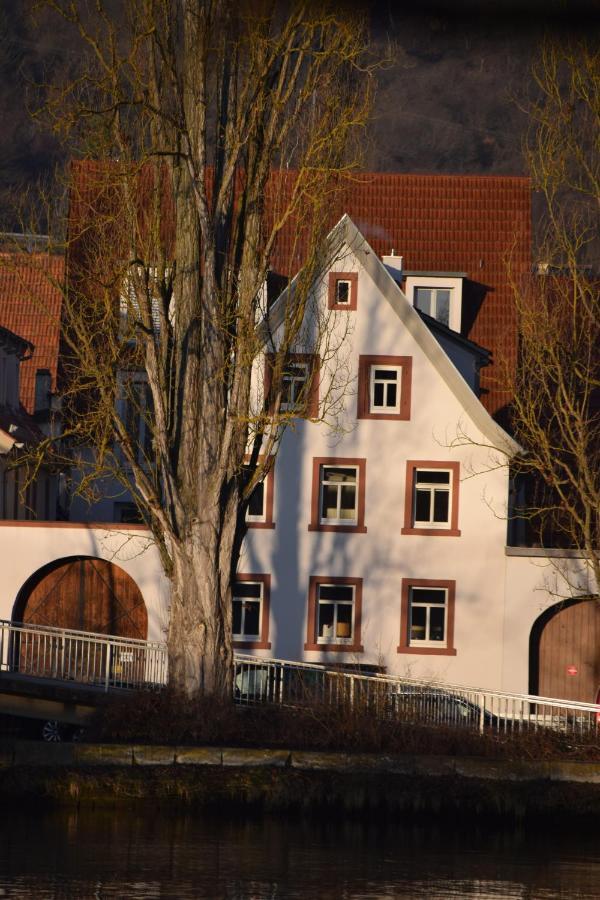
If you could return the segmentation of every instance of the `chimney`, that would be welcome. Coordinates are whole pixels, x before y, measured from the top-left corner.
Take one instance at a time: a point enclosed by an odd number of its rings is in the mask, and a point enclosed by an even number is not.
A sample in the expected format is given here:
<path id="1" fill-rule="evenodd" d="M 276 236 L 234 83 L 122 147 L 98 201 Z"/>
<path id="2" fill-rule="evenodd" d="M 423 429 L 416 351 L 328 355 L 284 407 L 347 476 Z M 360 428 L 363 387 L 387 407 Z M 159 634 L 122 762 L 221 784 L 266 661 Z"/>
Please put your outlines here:
<path id="1" fill-rule="evenodd" d="M 404 280 L 403 269 L 403 256 L 396 256 L 393 247 L 389 255 L 383 255 L 382 258 L 383 263 L 389 273 L 398 284 Z"/>

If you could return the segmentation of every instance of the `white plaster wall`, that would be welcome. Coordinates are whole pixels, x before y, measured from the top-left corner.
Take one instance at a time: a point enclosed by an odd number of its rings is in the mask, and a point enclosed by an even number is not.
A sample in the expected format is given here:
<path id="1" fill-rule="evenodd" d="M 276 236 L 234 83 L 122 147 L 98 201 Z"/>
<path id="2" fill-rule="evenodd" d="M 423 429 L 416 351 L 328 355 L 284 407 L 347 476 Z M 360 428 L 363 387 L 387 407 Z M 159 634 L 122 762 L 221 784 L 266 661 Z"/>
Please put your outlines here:
<path id="1" fill-rule="evenodd" d="M 0 522 L 0 555 L 2 571 L 2 591 L 0 595 L 0 619 L 10 620 L 18 593 L 29 577 L 42 567 L 55 560 L 76 556 L 90 556 L 108 560 L 126 571 L 136 583 L 142 593 L 148 612 L 148 640 L 164 641 L 168 619 L 169 585 L 163 574 L 158 553 L 147 531 L 115 528 L 107 529 L 79 527 L 63 523 L 48 524 L 24 523 L 17 525 Z"/>
<path id="2" fill-rule="evenodd" d="M 505 606 L 506 610 L 503 649 L 502 689 L 511 692 L 527 693 L 529 689 L 529 645 L 531 630 L 536 620 L 545 610 L 567 598 L 595 593 L 590 572 L 584 560 L 567 555 L 561 555 L 559 551 L 550 551 L 551 555 L 545 555 L 543 551 L 517 549 L 508 549 L 506 559 Z"/>
<path id="3" fill-rule="evenodd" d="M 352 317 L 349 358 L 356 376 L 359 354 L 386 354 L 413 357 L 411 421 L 356 420 L 356 386 L 346 398 L 337 433 L 320 424 L 300 421 L 286 433 L 274 468 L 274 530 L 249 530 L 239 570 L 271 574 L 270 655 L 319 661 L 355 662 L 350 653 L 304 652 L 309 575 L 343 575 L 363 578 L 362 641 L 365 649 L 358 662 L 383 663 L 389 672 L 441 677 L 449 681 L 499 688 L 501 684 L 506 522 L 503 517 L 508 485 L 506 469 L 497 468 L 498 456 L 478 446 L 452 447 L 448 446 L 462 429 L 476 442 L 488 443 L 479 430 L 466 416 L 460 403 L 364 270 L 345 258 L 338 267 L 341 272 L 359 268 L 358 311 L 337 314 Z M 400 632 L 401 578 L 425 578 L 456 580 L 455 657 L 396 653 Z M 313 456 L 366 457 L 366 534 L 309 532 Z M 460 537 L 403 535 L 406 460 L 460 461 L 461 467 L 459 506 Z"/>

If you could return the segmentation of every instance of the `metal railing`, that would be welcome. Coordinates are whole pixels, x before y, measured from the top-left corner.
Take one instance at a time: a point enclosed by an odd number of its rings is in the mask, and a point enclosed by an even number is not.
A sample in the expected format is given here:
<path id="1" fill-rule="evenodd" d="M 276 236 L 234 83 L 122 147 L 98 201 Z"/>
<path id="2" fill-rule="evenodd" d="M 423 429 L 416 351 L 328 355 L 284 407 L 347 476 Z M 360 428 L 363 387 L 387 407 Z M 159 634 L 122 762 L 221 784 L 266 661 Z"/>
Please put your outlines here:
<path id="1" fill-rule="evenodd" d="M 297 706 L 308 704 L 333 704 L 351 709 L 369 711 L 383 718 L 421 725 L 463 727 L 482 732 L 489 730 L 509 733 L 547 728 L 575 735 L 593 733 L 600 737 L 600 705 L 575 701 L 490 690 L 438 681 L 374 674 L 368 675 L 339 668 L 236 655 L 235 698 L 240 705 L 266 702 Z"/>
<path id="2" fill-rule="evenodd" d="M 167 683 L 167 656 L 166 645 L 162 643 L 45 626 L 22 624 L 0 620 L 0 671 L 27 676 L 101 687 L 107 692 L 110 688 L 141 689 L 161 687 Z"/>
<path id="3" fill-rule="evenodd" d="M 234 699 L 240 705 L 270 703 L 298 707 L 310 704 L 322 704 L 368 711 L 382 718 L 422 725 L 463 727 L 481 731 L 511 732 L 547 728 L 575 734 L 600 734 L 600 705 L 538 696 L 495 691 L 438 681 L 351 671 L 351 667 L 329 666 L 237 654 L 235 658 Z M 96 686 L 104 689 L 159 689 L 167 684 L 168 665 L 166 644 L 46 626 L 22 624 L 0 620 L 0 671 L 41 678 Z"/>

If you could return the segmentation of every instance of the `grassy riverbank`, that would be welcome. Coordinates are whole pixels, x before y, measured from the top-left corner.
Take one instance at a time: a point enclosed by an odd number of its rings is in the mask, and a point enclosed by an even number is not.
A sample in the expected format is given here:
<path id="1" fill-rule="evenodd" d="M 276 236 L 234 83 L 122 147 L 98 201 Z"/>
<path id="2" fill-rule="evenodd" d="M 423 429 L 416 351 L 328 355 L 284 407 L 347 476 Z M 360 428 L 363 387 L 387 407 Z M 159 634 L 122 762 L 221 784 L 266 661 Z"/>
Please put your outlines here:
<path id="1" fill-rule="evenodd" d="M 585 763 L 517 762 L 441 756 L 386 756 L 379 754 L 344 754 L 228 748 L 150 747 L 123 745 L 45 745 L 38 742 L 17 741 L 0 744 L 0 797 L 4 803 L 85 806 L 151 804 L 157 808 L 188 807 L 303 813 L 401 819 L 438 816 L 466 819 L 558 820 L 573 819 L 598 822 L 600 806 L 600 765 Z"/>

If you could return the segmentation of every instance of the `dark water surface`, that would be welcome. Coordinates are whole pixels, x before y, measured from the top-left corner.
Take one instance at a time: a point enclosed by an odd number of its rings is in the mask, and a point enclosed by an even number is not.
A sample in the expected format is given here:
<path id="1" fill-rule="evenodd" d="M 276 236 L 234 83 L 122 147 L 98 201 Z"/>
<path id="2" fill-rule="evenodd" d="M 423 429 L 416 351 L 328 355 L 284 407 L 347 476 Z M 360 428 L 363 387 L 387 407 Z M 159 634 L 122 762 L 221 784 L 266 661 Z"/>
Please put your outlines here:
<path id="1" fill-rule="evenodd" d="M 167 898 L 171 900 L 206 898 L 233 900 L 312 900 L 378 900 L 382 898 L 552 898 L 600 898 L 600 836 L 585 831 L 577 833 L 566 827 L 539 834 L 535 828 L 485 831 L 457 822 L 407 827 L 394 824 L 366 824 L 356 821 L 287 820 L 283 818 L 216 818 L 200 812 L 169 815 L 156 811 L 24 811 L 3 808 L 0 827 L 0 898 L 42 898 L 50 900 L 84 900 L 91 898 Z"/>

